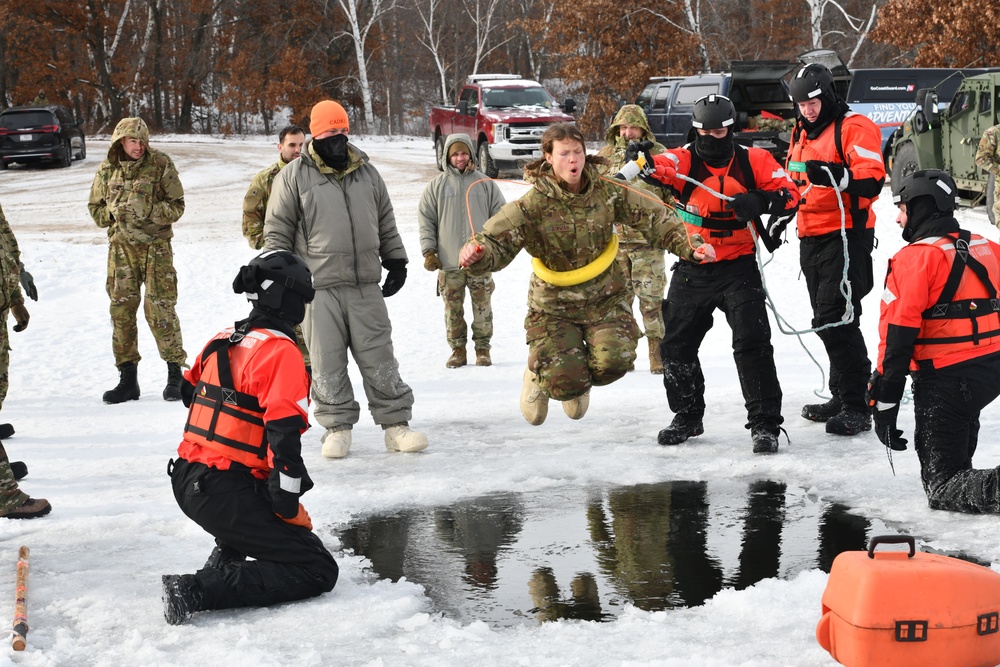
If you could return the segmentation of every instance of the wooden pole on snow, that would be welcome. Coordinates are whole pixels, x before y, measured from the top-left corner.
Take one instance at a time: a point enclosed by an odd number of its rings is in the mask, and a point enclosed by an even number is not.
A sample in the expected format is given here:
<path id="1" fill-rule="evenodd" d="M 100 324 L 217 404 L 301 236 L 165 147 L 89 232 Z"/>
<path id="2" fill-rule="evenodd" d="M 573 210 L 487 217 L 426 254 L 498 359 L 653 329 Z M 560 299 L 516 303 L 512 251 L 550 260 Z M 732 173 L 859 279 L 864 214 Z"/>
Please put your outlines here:
<path id="1" fill-rule="evenodd" d="M 26 644 L 26 636 L 28 632 L 27 609 L 26 600 L 29 565 L 29 547 L 21 546 L 19 552 L 19 557 L 17 565 L 16 596 L 16 602 L 13 623 L 13 631 L 12 648 L 16 651 L 24 651 Z"/>

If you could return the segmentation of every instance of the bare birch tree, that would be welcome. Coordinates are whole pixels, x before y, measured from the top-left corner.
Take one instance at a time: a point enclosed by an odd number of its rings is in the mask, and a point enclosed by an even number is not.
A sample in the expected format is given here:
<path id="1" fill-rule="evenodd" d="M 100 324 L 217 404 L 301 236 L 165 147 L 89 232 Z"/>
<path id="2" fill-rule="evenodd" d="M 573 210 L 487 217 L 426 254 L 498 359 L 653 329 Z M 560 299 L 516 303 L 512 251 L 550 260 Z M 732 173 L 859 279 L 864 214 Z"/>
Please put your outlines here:
<path id="1" fill-rule="evenodd" d="M 440 19 L 441 10 L 445 0 L 415 0 L 414 6 L 420 18 L 422 27 L 417 36 L 418 41 L 431 53 L 438 75 L 441 95 L 440 99 L 446 102 L 449 100 L 446 68 L 442 51 L 443 23 Z"/>
<path id="2" fill-rule="evenodd" d="M 362 101 L 366 127 L 369 132 L 374 131 L 375 125 L 371 87 L 368 75 L 368 64 L 366 50 L 366 43 L 372 28 L 379 20 L 382 15 L 396 7 L 396 0 L 369 0 L 366 4 L 368 9 L 367 16 L 362 16 L 364 8 L 359 8 L 359 0 L 337 0 L 348 21 L 350 31 L 346 33 L 353 41 L 358 70 L 358 78 Z"/>

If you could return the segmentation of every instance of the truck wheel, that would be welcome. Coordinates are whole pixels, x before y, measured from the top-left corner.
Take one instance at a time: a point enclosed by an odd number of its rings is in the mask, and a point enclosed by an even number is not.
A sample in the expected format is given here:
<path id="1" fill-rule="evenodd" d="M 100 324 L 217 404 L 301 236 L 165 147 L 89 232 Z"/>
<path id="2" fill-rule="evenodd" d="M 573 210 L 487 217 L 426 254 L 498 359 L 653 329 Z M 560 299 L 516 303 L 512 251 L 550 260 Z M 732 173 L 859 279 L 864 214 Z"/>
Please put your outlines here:
<path id="1" fill-rule="evenodd" d="M 496 178 L 500 172 L 489 153 L 489 147 L 488 143 L 484 141 L 479 146 L 477 158 L 478 166 L 489 178 Z"/>
<path id="2" fill-rule="evenodd" d="M 918 170 L 919 166 L 917 160 L 917 155 L 915 147 L 912 143 L 908 142 L 898 148 L 893 162 L 891 178 L 891 191 L 895 196 L 904 177 Z"/>
<path id="3" fill-rule="evenodd" d="M 990 223 L 994 225 L 998 225 L 994 211 L 996 191 L 996 177 L 994 174 L 990 173 L 987 184 L 986 197 L 986 203 L 987 213 Z"/>
<path id="4" fill-rule="evenodd" d="M 435 141 L 435 152 L 438 171 L 444 171 L 446 160 L 444 149 L 445 141 L 443 135 L 438 135 Z"/>

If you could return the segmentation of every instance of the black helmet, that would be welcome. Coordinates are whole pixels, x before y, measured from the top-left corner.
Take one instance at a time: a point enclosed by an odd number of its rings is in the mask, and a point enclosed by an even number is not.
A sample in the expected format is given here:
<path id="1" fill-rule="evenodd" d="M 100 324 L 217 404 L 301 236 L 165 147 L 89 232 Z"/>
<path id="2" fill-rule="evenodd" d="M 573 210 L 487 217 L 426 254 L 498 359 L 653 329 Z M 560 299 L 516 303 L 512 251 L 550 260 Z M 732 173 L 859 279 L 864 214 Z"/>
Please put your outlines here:
<path id="1" fill-rule="evenodd" d="M 790 84 L 790 91 L 794 102 L 799 103 L 821 97 L 834 103 L 837 99 L 837 95 L 834 84 L 833 73 L 825 66 L 818 63 L 812 63 L 797 71 Z"/>
<path id="2" fill-rule="evenodd" d="M 278 318 L 296 324 L 300 323 L 304 317 L 304 306 L 313 300 L 315 293 L 310 270 L 303 260 L 291 252 L 283 250 L 270 250 L 264 252 L 250 261 L 248 265 L 241 267 L 233 283 L 234 292 L 243 293 L 254 307 Z"/>
<path id="3" fill-rule="evenodd" d="M 943 170 L 929 169 L 916 171 L 903 177 L 900 187 L 893 198 L 894 204 L 898 205 L 909 202 L 917 197 L 928 196 L 932 197 L 938 210 L 942 212 L 953 212 L 956 208 L 957 187 L 951 176 Z"/>
<path id="4" fill-rule="evenodd" d="M 692 127 L 708 130 L 729 128 L 734 125 L 736 116 L 733 104 L 729 98 L 721 95 L 711 94 L 695 100 L 692 116 Z"/>

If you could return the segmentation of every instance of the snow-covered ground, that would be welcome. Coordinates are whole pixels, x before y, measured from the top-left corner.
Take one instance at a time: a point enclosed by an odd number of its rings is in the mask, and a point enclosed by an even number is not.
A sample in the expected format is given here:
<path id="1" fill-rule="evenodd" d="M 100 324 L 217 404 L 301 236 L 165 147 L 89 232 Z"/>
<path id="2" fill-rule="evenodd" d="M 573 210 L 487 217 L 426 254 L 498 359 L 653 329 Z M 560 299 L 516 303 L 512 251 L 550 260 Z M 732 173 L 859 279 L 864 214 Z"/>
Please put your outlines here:
<path id="1" fill-rule="evenodd" d="M 495 277 L 493 367 L 446 370 L 447 346 L 433 276 L 421 267 L 415 210 L 423 186 L 436 174 L 431 143 L 427 138 L 374 139 L 356 138 L 386 179 L 411 261 L 407 285 L 389 303 L 400 370 L 416 396 L 412 425 L 430 435 L 430 449 L 417 455 L 386 454 L 381 432 L 363 412 L 348 459 L 333 462 L 321 458 L 318 427 L 304 435 L 304 457 L 317 487 L 303 498 L 317 528 L 342 568 L 336 590 L 313 600 L 272 608 L 198 614 L 188 626 L 169 627 L 161 617 L 160 574 L 195 571 L 212 548 L 211 538 L 179 512 L 171 494 L 165 467 L 180 438 L 186 411 L 159 398 L 167 372 L 144 323 L 140 323 L 142 400 L 118 406 L 103 405 L 100 395 L 116 383 L 105 289 L 106 237 L 86 213 L 89 185 L 108 142 L 93 139 L 86 160 L 66 169 L 13 169 L 0 173 L 0 199 L 40 293 L 27 332 L 12 335 L 11 386 L 1 417 L 18 429 L 7 450 L 31 469 L 21 486 L 31 495 L 50 499 L 55 510 L 42 520 L 0 522 L 0 619 L 13 610 L 17 546 L 30 546 L 29 635 L 25 653 L 0 646 L 0 665 L 363 665 L 606 664 L 812 666 L 835 664 L 813 637 L 827 575 L 812 568 L 737 591 L 726 589 L 700 607 L 654 612 L 628 608 L 611 623 L 557 622 L 505 628 L 448 618 L 436 613 L 422 587 L 410 581 L 373 581 L 364 558 L 342 551 L 333 529 L 363 515 L 443 506 L 493 493 L 567 493 L 594 487 L 692 479 L 712 483 L 765 479 L 785 482 L 788 506 L 808 507 L 834 498 L 879 524 L 914 536 L 923 548 L 964 553 L 991 564 L 1000 561 L 999 518 L 929 511 L 912 450 L 895 456 L 895 477 L 874 435 L 838 439 L 797 415 L 822 385 L 820 373 L 794 336 L 774 335 L 789 440 L 774 456 L 752 455 L 726 322 L 720 317 L 702 348 L 709 402 L 705 434 L 673 449 L 657 446 L 655 436 L 670 420 L 660 378 L 648 374 L 643 340 L 636 372 L 608 387 L 594 389 L 588 416 L 574 423 L 554 403 L 546 424 L 531 428 L 518 413 L 518 396 L 526 354 L 522 325 L 530 263 L 524 255 Z M 189 359 L 220 328 L 245 315 L 248 305 L 229 288 L 238 267 L 254 256 L 240 234 L 241 201 L 251 176 L 277 157 L 271 139 L 199 139 L 154 136 L 153 143 L 174 157 L 186 190 L 187 212 L 177 224 L 174 248 L 180 284 L 179 312 Z M 781 314 L 796 328 L 808 328 L 810 313 L 794 240 L 766 266 L 765 278 Z M 886 260 L 902 244 L 887 189 L 876 205 L 879 216 L 876 279 L 880 286 Z M 724 567 L 732 567 L 741 533 L 716 512 L 710 516 L 708 547 Z M 1000 466 L 997 410 L 984 413 L 977 467 Z M 865 301 L 862 322 L 873 356 L 877 342 L 878 286 Z M 982 209 L 959 213 L 966 228 L 997 239 Z M 912 407 L 903 405 L 900 425 L 912 436 Z M 804 344 L 826 364 L 819 340 L 810 334 Z M 519 196 L 525 185 L 505 182 L 507 198 Z M 555 570 L 563 584 L 576 574 Z"/>

